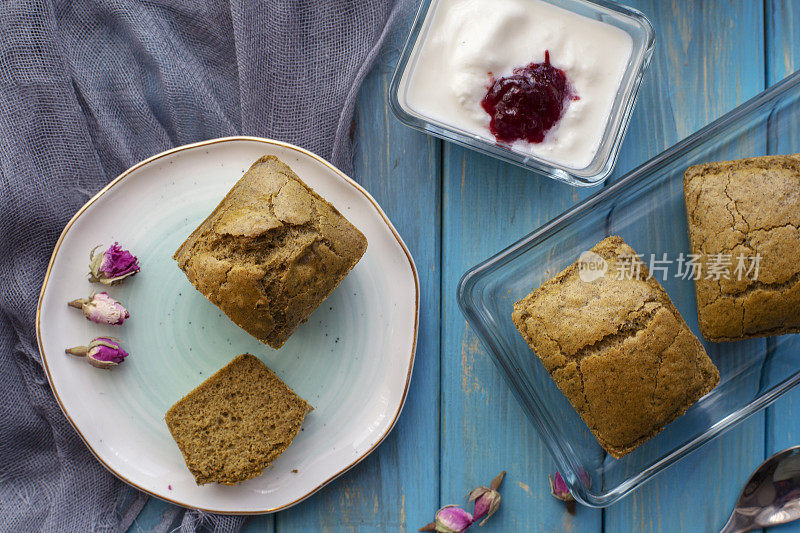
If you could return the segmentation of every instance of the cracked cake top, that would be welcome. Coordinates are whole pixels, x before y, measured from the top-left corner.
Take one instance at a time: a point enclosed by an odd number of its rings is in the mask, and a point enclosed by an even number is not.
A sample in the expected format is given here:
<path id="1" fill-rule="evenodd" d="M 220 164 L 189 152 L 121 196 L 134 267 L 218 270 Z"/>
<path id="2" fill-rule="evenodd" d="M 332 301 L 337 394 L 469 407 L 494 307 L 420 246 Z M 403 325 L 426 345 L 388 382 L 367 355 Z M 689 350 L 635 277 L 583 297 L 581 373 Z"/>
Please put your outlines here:
<path id="1" fill-rule="evenodd" d="M 704 336 L 713 341 L 725 341 L 800 331 L 800 218 L 800 156 L 790 156 L 770 156 L 698 165 L 689 168 L 684 175 L 684 186 L 689 232 L 694 252 L 699 255 L 703 275 L 695 281 L 700 327 Z M 712 261 L 724 261 L 730 266 L 727 276 L 707 276 L 708 266 Z"/>
<path id="2" fill-rule="evenodd" d="M 649 273 L 636 254 L 620 237 L 612 236 L 600 242 L 590 251 L 602 257 L 605 267 L 600 276 L 587 282 L 581 275 L 579 262 L 574 263 L 514 305 L 512 319 L 524 338 L 602 446 L 614 457 L 620 458 L 662 430 L 664 426 L 679 416 L 719 382 L 719 374 L 698 339 L 693 335 L 662 287 Z M 624 267 L 623 262 L 636 263 L 636 268 Z"/>
<path id="3" fill-rule="evenodd" d="M 209 216 L 176 251 L 174 258 L 196 288 L 247 332 L 276 349 L 281 347 L 298 326 L 316 309 L 361 258 L 368 246 L 365 236 L 332 206 L 304 183 L 289 167 L 274 156 L 265 156 L 256 161 Z"/>

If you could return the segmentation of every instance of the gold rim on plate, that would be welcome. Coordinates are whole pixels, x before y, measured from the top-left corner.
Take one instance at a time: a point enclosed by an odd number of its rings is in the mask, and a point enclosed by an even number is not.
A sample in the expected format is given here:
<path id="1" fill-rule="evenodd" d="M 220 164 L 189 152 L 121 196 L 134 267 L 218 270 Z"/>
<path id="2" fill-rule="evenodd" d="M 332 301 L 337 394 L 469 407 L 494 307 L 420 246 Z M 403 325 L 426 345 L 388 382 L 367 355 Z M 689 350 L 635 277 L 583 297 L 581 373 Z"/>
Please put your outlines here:
<path id="1" fill-rule="evenodd" d="M 125 171 L 109 183 L 77 211 L 67 224 L 58 239 L 46 270 L 37 306 L 35 324 L 38 347 L 50 387 L 63 413 L 91 452 L 102 465 L 119 479 L 139 490 L 167 502 L 184 507 L 209 512 L 236 515 L 249 515 L 271 513 L 286 509 L 306 499 L 365 459 L 378 447 L 393 429 L 404 406 L 408 392 L 415 356 L 417 342 L 420 302 L 420 294 L 418 274 L 412 257 L 406 246 L 389 219 L 371 195 L 360 185 L 337 168 L 322 158 L 304 149 L 288 143 L 264 138 L 245 136 L 235 136 L 202 141 L 178 147 L 159 153 L 136 164 Z M 354 461 L 312 489 L 300 498 L 281 506 L 255 511 L 217 511 L 193 506 L 155 493 L 127 479 L 102 460 L 70 416 L 52 382 L 50 371 L 42 345 L 40 329 L 40 314 L 42 302 L 54 262 L 64 238 L 72 226 L 90 205 L 136 170 L 158 159 L 186 150 L 230 141 L 250 141 L 291 149 L 312 158 L 321 163 L 363 195 L 372 204 L 393 234 L 408 260 L 413 274 L 415 286 L 415 311 L 413 337 L 409 365 L 403 392 L 398 409 L 386 431 L 370 448 Z"/>

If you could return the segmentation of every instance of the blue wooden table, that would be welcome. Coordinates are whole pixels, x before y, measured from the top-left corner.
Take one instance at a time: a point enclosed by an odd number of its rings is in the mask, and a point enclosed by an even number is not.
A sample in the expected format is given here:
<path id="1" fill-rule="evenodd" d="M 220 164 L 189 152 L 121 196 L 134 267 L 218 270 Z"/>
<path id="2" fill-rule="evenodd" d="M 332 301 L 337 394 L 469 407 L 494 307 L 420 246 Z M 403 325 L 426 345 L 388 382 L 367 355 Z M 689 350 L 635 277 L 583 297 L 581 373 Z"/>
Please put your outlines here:
<path id="1" fill-rule="evenodd" d="M 422 312 L 417 356 L 410 393 L 397 427 L 373 455 L 307 501 L 281 513 L 250 518 L 244 531 L 412 531 L 428 522 L 441 504 L 462 503 L 469 489 L 489 482 L 500 470 L 507 470 L 501 511 L 484 527 L 485 531 L 713 531 L 721 527 L 750 472 L 769 454 L 800 442 L 800 390 L 794 391 L 672 467 L 607 510 L 579 507 L 574 517 L 549 495 L 547 475 L 554 470 L 553 461 L 456 305 L 455 288 L 461 273 L 598 190 L 572 188 L 417 132 L 400 124 L 386 108 L 386 90 L 406 34 L 401 32 L 388 45 L 360 91 L 355 127 L 355 179 L 366 187 L 386 211 L 414 255 L 421 279 Z M 800 67 L 800 0 L 628 0 L 650 18 L 657 32 L 657 45 L 612 181 Z M 130 531 L 145 531 L 159 522 L 170 506 L 152 498 Z M 775 531 L 800 531 L 800 526 L 785 525 Z"/>

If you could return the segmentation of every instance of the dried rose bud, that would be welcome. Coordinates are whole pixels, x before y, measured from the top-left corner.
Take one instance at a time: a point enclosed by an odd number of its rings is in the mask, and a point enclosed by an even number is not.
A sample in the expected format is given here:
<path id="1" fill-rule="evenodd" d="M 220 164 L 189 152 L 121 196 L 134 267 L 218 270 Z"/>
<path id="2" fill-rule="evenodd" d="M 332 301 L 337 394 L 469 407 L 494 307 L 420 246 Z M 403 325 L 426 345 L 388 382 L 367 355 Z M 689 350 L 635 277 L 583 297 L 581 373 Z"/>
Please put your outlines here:
<path id="1" fill-rule="evenodd" d="M 470 492 L 468 499 L 469 502 L 475 501 L 473 516 L 475 521 L 479 520 L 485 516 L 483 520 L 479 525 L 481 526 L 499 509 L 501 501 L 501 495 L 497 491 L 506 473 L 504 470 L 497 476 L 492 481 L 489 488 L 485 487 L 479 487 Z"/>
<path id="2" fill-rule="evenodd" d="M 552 496 L 564 502 L 574 502 L 574 498 L 570 492 L 559 471 L 556 471 L 553 477 L 548 476 L 550 484 L 551 492 Z"/>
<path id="3" fill-rule="evenodd" d="M 129 313 L 122 304 L 112 298 L 105 292 L 94 293 L 88 298 L 77 299 L 67 303 L 71 307 L 82 309 L 84 316 L 90 321 L 101 324 L 118 325 L 122 325 L 125 319 L 129 318 Z"/>
<path id="4" fill-rule="evenodd" d="M 105 369 L 110 369 L 116 366 L 124 360 L 129 354 L 120 347 L 121 340 L 111 337 L 97 337 L 87 346 L 78 346 L 64 350 L 68 354 L 85 357 L 88 363 L 98 368 Z"/>
<path id="5" fill-rule="evenodd" d="M 435 516 L 435 521 L 428 524 L 418 531 L 434 531 L 442 533 L 461 533 L 471 526 L 475 521 L 472 515 L 464 509 L 454 505 L 448 505 L 438 510 Z"/>
<path id="6" fill-rule="evenodd" d="M 90 273 L 89 280 L 92 282 L 98 282 L 107 285 L 112 285 L 118 283 L 127 277 L 136 274 L 140 269 L 137 258 L 128 251 L 121 248 L 116 241 L 113 245 L 103 252 L 96 252 L 100 246 L 95 247 L 90 253 Z"/>
<path id="7" fill-rule="evenodd" d="M 564 502 L 569 513 L 571 514 L 575 514 L 575 501 L 560 473 L 556 471 L 553 477 L 548 476 L 552 496 Z M 585 485 L 590 486 L 591 484 L 591 480 L 586 472 L 582 470 L 579 470 L 578 475 Z"/>

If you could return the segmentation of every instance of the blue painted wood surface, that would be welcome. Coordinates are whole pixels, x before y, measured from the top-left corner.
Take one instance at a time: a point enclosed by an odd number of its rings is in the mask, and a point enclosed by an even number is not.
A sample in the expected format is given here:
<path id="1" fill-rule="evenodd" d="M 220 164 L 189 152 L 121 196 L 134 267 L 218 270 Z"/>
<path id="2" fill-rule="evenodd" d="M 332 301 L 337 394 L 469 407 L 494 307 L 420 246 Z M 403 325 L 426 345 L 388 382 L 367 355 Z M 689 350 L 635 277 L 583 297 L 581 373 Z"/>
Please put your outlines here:
<path id="1" fill-rule="evenodd" d="M 276 515 L 253 517 L 244 531 L 407 531 L 425 524 L 440 505 L 462 502 L 471 487 L 487 483 L 499 470 L 507 470 L 501 511 L 483 528 L 487 531 L 712 531 L 722 526 L 748 474 L 770 453 L 800 442 L 800 388 L 672 467 L 618 503 L 604 510 L 579 508 L 573 517 L 548 495 L 547 475 L 554 469 L 551 458 L 457 308 L 455 298 L 456 283 L 464 271 L 597 190 L 573 189 L 400 126 L 385 106 L 385 97 L 391 72 L 405 37 L 393 38 L 360 91 L 355 130 L 355 176 L 383 206 L 414 255 L 421 278 L 422 311 L 419 345 L 410 395 L 400 421 L 390 437 L 368 459 L 304 503 Z M 629 0 L 652 20 L 657 32 L 657 51 L 647 74 L 613 180 L 800 67 L 800 2 L 794 0 L 695 1 Z M 148 531 L 173 509 L 152 498 L 130 531 Z M 785 525 L 774 531 L 800 531 L 800 526 Z"/>

